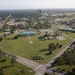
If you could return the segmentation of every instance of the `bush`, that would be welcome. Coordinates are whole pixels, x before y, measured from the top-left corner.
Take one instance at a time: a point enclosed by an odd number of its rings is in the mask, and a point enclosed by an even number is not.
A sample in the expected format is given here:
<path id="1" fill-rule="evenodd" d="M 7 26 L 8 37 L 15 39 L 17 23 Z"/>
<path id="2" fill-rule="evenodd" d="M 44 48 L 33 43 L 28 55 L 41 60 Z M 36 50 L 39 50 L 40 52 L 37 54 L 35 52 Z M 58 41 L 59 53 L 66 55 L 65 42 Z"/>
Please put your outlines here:
<path id="1" fill-rule="evenodd" d="M 40 56 L 34 56 L 30 58 L 32 58 L 32 60 L 40 60 L 45 59 Z"/>
<path id="2" fill-rule="evenodd" d="M 53 51 L 49 50 L 49 54 L 52 54 L 52 52 Z"/>

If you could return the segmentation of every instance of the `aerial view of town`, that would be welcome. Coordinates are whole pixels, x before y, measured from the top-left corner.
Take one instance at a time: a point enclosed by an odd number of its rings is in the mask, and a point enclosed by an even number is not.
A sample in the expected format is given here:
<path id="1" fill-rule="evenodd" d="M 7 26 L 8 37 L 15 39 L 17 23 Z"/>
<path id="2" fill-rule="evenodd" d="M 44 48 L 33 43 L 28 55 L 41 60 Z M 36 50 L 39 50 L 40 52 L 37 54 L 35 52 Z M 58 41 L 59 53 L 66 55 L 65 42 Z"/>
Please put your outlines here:
<path id="1" fill-rule="evenodd" d="M 75 9 L 74 0 L 73 1 L 73 2 L 70 0 L 62 0 L 64 1 L 55 0 L 55 2 L 50 0 L 47 1 L 47 0 L 25 0 L 6 0 L 8 1 L 1 0 L 0 3 L 0 75 L 75 75 Z M 66 4 L 68 5 L 65 5 Z"/>

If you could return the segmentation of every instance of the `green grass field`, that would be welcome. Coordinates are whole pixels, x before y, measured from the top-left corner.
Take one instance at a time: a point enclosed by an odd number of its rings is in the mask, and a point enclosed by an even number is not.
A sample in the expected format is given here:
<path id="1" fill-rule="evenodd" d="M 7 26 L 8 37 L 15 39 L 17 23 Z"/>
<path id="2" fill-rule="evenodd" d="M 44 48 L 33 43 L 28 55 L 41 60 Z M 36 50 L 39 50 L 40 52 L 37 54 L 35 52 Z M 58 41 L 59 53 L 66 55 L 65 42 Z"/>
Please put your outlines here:
<path id="1" fill-rule="evenodd" d="M 34 75 L 34 72 L 32 72 L 34 71 L 30 72 L 32 69 L 29 68 L 20 64 L 16 62 L 14 66 L 7 68 L 3 69 L 3 74 L 6 75 L 20 75 L 21 72 L 20 71 L 21 69 L 24 70 L 25 73 L 22 75 Z M 0 67 L 7 66 L 11 65 L 11 60 L 8 58 L 4 56 L 0 57 L 3 58 L 7 59 L 6 60 L 5 62 L 0 62 Z"/>
<path id="2" fill-rule="evenodd" d="M 70 32 L 65 35 L 67 35 L 73 38 L 75 38 L 75 33 L 70 33 Z"/>
<path id="3" fill-rule="evenodd" d="M 42 64 L 46 63 L 52 59 L 52 57 L 54 57 L 58 52 L 59 51 L 63 49 L 70 40 L 71 39 L 66 38 L 66 40 L 61 41 L 57 39 L 51 40 L 42 41 L 38 39 L 38 38 L 37 34 L 36 36 L 32 36 L 31 39 L 33 42 L 33 44 L 30 44 L 29 41 L 28 37 L 19 37 L 18 39 L 12 40 L 7 40 L 5 39 L 0 42 L 0 48 L 1 46 L 3 50 L 10 52 L 14 54 L 16 54 L 22 56 L 26 58 L 31 59 L 31 56 L 33 56 L 37 54 L 43 57 L 45 59 L 41 60 L 36 60 L 36 62 L 40 63 L 44 63 Z M 47 51 L 39 52 L 39 50 L 48 49 L 48 47 L 49 43 L 53 43 L 51 42 L 57 43 L 58 41 L 61 45 L 62 44 L 63 47 L 59 49 L 54 50 L 52 54 L 50 55 L 44 55 L 49 52 Z M 13 35 L 9 35 L 8 37 L 13 37 Z"/>

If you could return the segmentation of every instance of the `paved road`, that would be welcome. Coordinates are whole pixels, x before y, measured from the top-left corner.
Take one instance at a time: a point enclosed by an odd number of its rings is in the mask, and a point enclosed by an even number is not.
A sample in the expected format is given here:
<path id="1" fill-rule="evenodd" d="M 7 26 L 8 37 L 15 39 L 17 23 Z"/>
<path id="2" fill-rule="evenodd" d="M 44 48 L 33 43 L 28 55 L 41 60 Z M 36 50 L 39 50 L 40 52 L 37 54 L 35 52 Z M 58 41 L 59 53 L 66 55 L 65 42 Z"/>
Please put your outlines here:
<path id="1" fill-rule="evenodd" d="M 39 64 L 38 63 L 33 61 L 20 56 L 16 56 L 19 57 L 15 60 L 18 60 L 16 61 L 20 63 L 33 69 L 37 68 L 37 67 L 41 65 Z"/>

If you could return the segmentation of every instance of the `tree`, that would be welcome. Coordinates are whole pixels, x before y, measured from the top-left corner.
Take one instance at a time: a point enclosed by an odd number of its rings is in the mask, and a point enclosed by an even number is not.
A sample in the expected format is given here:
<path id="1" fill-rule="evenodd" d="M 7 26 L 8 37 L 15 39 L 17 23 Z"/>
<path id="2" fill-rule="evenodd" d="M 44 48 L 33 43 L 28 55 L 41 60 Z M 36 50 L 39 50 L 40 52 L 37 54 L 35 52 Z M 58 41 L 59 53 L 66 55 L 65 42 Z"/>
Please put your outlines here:
<path id="1" fill-rule="evenodd" d="M 49 53 L 50 54 L 52 54 L 52 45 L 50 43 L 48 47 Z"/>
<path id="2" fill-rule="evenodd" d="M 50 43 L 48 47 L 48 49 L 53 50 L 55 50 L 56 49 L 56 45 L 54 43 Z"/>
<path id="3" fill-rule="evenodd" d="M 56 47 L 55 43 L 52 43 L 52 50 L 55 50 L 56 48 Z"/>
<path id="4" fill-rule="evenodd" d="M 72 45 L 74 44 L 72 44 L 70 48 L 70 49 L 67 50 L 63 53 L 65 54 L 61 54 L 63 55 L 57 59 L 53 65 L 54 66 L 66 64 L 70 66 L 70 69 L 72 65 L 75 65 L 75 50 Z"/>
<path id="5" fill-rule="evenodd" d="M 52 50 L 52 47 L 51 42 L 48 47 L 49 50 Z"/>
<path id="6" fill-rule="evenodd" d="M 49 49 L 49 54 L 52 54 L 52 50 Z"/>
<path id="7" fill-rule="evenodd" d="M 59 43 L 57 41 L 56 46 L 59 47 Z"/>

